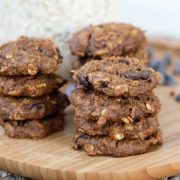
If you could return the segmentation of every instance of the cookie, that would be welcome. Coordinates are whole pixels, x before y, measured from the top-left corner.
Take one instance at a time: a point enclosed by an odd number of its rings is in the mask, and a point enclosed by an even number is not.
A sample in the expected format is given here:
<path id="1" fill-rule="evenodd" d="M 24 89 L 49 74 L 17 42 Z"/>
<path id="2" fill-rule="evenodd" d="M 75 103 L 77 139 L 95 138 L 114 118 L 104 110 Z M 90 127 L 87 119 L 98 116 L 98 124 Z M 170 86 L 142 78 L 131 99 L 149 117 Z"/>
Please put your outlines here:
<path id="1" fill-rule="evenodd" d="M 132 52 L 136 52 L 141 45 L 145 44 L 146 40 L 143 31 L 138 28 L 133 26 L 129 24 L 119 23 L 110 23 L 108 24 L 104 24 L 95 26 L 91 26 L 82 30 L 78 32 L 71 38 L 70 43 L 70 47 L 72 54 L 82 57 L 89 57 L 87 56 L 93 57 L 114 56 L 124 56 L 128 55 L 128 53 Z"/>
<path id="2" fill-rule="evenodd" d="M 20 97 L 6 97 L 0 96 L 0 118 L 2 118 L 6 120 L 20 120 L 37 119 L 41 119 L 56 112 L 59 109 L 64 109 L 68 104 L 67 96 L 58 92 L 54 92 L 56 93 L 52 93 L 52 94 L 34 98 L 24 97 L 18 98 Z"/>
<path id="3" fill-rule="evenodd" d="M 140 47 L 136 52 L 132 52 L 127 55 L 126 57 L 130 57 L 139 59 L 141 62 L 142 63 L 146 64 L 147 65 L 148 64 L 150 60 L 148 56 L 147 48 L 144 46 Z"/>
<path id="4" fill-rule="evenodd" d="M 100 136 L 105 135 L 110 137 L 114 140 L 131 139 L 131 140 L 136 139 L 144 140 L 146 138 L 157 132 L 159 124 L 158 125 L 157 117 L 151 118 L 151 117 L 143 119 L 136 119 L 131 122 L 127 121 L 123 119 L 125 121 L 111 122 L 109 121 L 104 124 L 100 124 L 100 122 L 98 121 L 86 120 L 85 118 L 74 116 L 74 121 L 79 132 L 85 134 L 92 135 L 90 136 L 102 135 Z"/>
<path id="5" fill-rule="evenodd" d="M 0 75 L 34 75 L 40 72 L 41 73 L 46 73 L 48 74 L 53 72 L 58 69 L 58 65 L 61 61 L 61 57 L 57 48 L 53 43 L 53 42 L 47 39 L 46 40 L 33 38 L 24 37 L 20 37 L 17 41 L 13 41 L 3 45 L 0 48 Z"/>
<path id="6" fill-rule="evenodd" d="M 12 138 L 16 138 L 20 139 L 25 138 L 39 139 L 43 138 L 52 133 L 58 131 L 62 130 L 64 120 L 63 115 L 63 114 L 58 113 L 60 114 L 58 114 L 51 116 L 48 117 L 41 120 L 32 120 L 18 121 L 4 120 L 0 119 L 0 126 L 1 124 L 4 128 L 7 135 Z"/>
<path id="7" fill-rule="evenodd" d="M 73 148 L 77 150 L 82 149 L 87 152 L 88 155 L 95 156 L 100 155 L 107 156 L 122 157 L 135 155 L 142 154 L 148 151 L 149 147 L 151 146 L 158 145 L 162 144 L 162 139 L 160 130 L 159 132 L 151 136 L 144 140 L 138 140 L 140 139 L 132 140 L 122 140 L 116 141 L 118 140 L 113 140 L 109 137 L 105 136 L 100 137 L 100 136 L 91 137 L 91 136 L 84 134 L 77 134 L 74 138 L 74 143 Z"/>
<path id="8" fill-rule="evenodd" d="M 88 62 L 83 66 L 77 70 L 73 72 L 73 79 L 78 89 L 79 88 L 83 88 L 87 90 L 92 90 L 102 92 L 108 95 L 113 97 L 126 96 L 135 96 L 146 93 L 150 91 L 157 86 L 160 82 L 160 74 L 152 69 L 151 68 L 147 68 L 142 65 L 138 59 L 134 58 L 130 58 L 126 57 L 127 58 L 117 57 L 108 57 L 100 61 L 96 60 Z"/>
<path id="9" fill-rule="evenodd" d="M 66 83 L 66 81 L 59 77 L 59 76 L 51 74 L 47 75 L 43 75 L 27 76 L 0 76 L 0 95 L 7 96 L 25 96 L 32 97 L 39 96 L 43 95 L 48 94 L 58 89 Z"/>
<path id="10" fill-rule="evenodd" d="M 146 47 L 143 47 L 143 46 L 139 48 L 136 52 L 132 52 L 128 53 L 129 54 L 124 57 L 131 57 L 139 59 L 141 62 L 141 63 L 148 64 L 150 59 L 149 58 L 148 56 Z M 79 60 L 81 65 L 83 65 L 87 62 L 92 60 L 92 57 L 80 57 Z M 103 58 L 104 57 L 99 57 L 97 58 L 97 57 L 93 59 L 95 60 L 102 60 Z M 122 55 L 121 57 L 123 57 Z"/>
<path id="11" fill-rule="evenodd" d="M 154 116 L 158 114 L 160 110 L 161 105 L 159 99 L 155 96 L 153 92 L 150 92 L 142 95 L 131 97 L 119 97 L 121 98 L 110 97 L 104 94 L 98 93 L 96 93 L 92 91 L 85 91 L 81 89 L 76 89 L 78 90 L 73 91 L 70 98 L 71 103 L 75 106 L 75 115 L 81 117 L 88 120 L 92 119 L 97 121 L 106 123 L 106 121 L 121 121 L 121 119 L 126 119 L 126 121 L 132 121 L 132 119 L 145 118 L 150 116 Z"/>

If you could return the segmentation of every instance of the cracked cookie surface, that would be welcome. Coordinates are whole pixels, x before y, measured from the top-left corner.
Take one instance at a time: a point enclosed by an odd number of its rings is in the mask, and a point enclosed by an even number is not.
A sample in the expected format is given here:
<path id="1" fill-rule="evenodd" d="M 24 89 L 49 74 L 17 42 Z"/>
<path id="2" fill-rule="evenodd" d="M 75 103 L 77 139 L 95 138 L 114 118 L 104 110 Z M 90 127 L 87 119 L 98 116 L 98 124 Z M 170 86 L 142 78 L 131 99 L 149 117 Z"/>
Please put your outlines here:
<path id="1" fill-rule="evenodd" d="M 0 75 L 35 75 L 38 73 L 46 73 L 48 74 L 53 72 L 58 69 L 58 65 L 61 61 L 61 57 L 57 48 L 53 43 L 52 41 L 48 40 L 38 39 L 34 38 L 30 38 L 22 36 L 15 41 L 10 42 L 1 46 L 0 47 Z"/>
<path id="2" fill-rule="evenodd" d="M 93 120 L 106 122 L 107 121 L 121 121 L 122 118 L 126 119 L 130 121 L 133 117 L 134 119 L 139 118 L 145 118 L 150 116 L 154 116 L 158 114 L 160 110 L 161 105 L 159 99 L 155 96 L 153 92 L 146 93 L 146 94 L 133 97 L 122 97 L 116 98 L 114 97 L 110 97 L 104 94 L 98 93 L 96 93 L 92 91 L 85 91 L 81 89 L 77 89 L 72 92 L 70 99 L 71 103 L 76 107 L 75 110 L 75 116 L 81 117 L 88 120 Z"/>
<path id="3" fill-rule="evenodd" d="M 0 76 L 0 95 L 9 96 L 25 96 L 32 97 L 39 96 L 43 95 L 48 94 L 58 89 L 65 84 L 66 81 L 56 75 L 51 74 L 49 75 L 45 75 L 25 76 Z"/>
<path id="4" fill-rule="evenodd" d="M 123 56 L 126 57 L 131 57 L 135 58 L 140 59 L 141 63 L 148 64 L 149 62 L 149 58 L 147 52 L 147 48 L 142 46 L 143 47 L 137 48 L 139 49 L 135 52 L 131 52 L 127 54 L 129 55 Z M 87 62 L 93 60 L 91 59 L 96 60 L 101 60 L 104 58 L 102 57 L 95 58 L 89 57 L 79 57 L 79 62 L 80 60 L 81 65 L 83 65 Z M 121 57 L 124 57 L 122 56 L 121 54 Z"/>
<path id="5" fill-rule="evenodd" d="M 142 154 L 148 151 L 149 147 L 151 146 L 158 145 L 162 144 L 162 140 L 161 133 L 159 130 L 158 132 L 144 140 L 117 140 L 113 140 L 109 137 L 105 136 L 98 136 L 92 137 L 86 134 L 79 134 L 78 132 L 74 138 L 74 143 L 73 148 L 77 150 L 79 149 L 83 149 L 88 155 L 95 156 L 99 155 L 106 156 L 122 157 L 135 155 Z"/>
<path id="6" fill-rule="evenodd" d="M 111 137 L 113 141 L 114 140 L 130 139 L 133 140 L 138 139 L 143 140 L 153 134 L 157 133 L 159 124 L 158 125 L 157 117 L 150 118 L 136 119 L 132 119 L 132 122 L 128 121 L 128 119 L 122 119 L 122 121 L 115 122 L 111 122 L 109 121 L 105 123 L 101 124 L 100 121 L 95 121 L 89 120 L 83 119 L 85 118 L 75 116 L 74 120 L 76 127 L 77 127 L 79 132 L 93 136 L 100 135 L 105 135 Z"/>
<path id="7" fill-rule="evenodd" d="M 152 69 L 144 67 L 144 65 L 140 63 L 139 59 L 134 58 L 130 58 L 116 57 L 107 57 L 100 61 L 96 60 L 88 62 L 77 70 L 73 72 L 73 79 L 78 88 L 83 88 L 87 90 L 93 90 L 105 93 L 109 96 L 115 97 L 124 96 L 135 96 L 146 93 L 150 91 L 157 86 L 160 82 L 160 74 Z"/>
<path id="8" fill-rule="evenodd" d="M 132 52 L 136 52 L 140 46 L 146 42 L 146 40 L 144 34 L 142 30 L 129 24 L 121 23 L 111 23 L 107 24 L 104 24 L 95 26 L 91 26 L 84 29 L 78 32 L 71 38 L 70 43 L 70 48 L 73 54 L 77 55 L 81 57 L 93 57 L 114 56 L 124 56 L 128 55 L 128 53 Z"/>
<path id="9" fill-rule="evenodd" d="M 18 120 L 37 119 L 41 119 L 45 117 L 54 113 L 61 108 L 63 109 L 67 106 L 69 102 L 66 96 L 66 95 L 63 94 L 59 92 L 54 92 L 54 93 L 47 95 L 33 98 L 27 97 L 6 97 L 0 96 L 0 117 L 5 120 Z"/>
<path id="10" fill-rule="evenodd" d="M 57 113 L 57 114 L 49 116 L 43 119 L 39 120 L 33 119 L 35 120 L 16 121 L 8 120 L 4 120 L 0 119 L 0 125 L 4 127 L 5 131 L 5 132 L 9 137 L 14 138 L 19 138 L 17 139 L 26 138 L 39 139 L 43 138 L 52 133 L 58 131 L 62 130 L 63 126 L 64 118 L 62 113 Z"/>

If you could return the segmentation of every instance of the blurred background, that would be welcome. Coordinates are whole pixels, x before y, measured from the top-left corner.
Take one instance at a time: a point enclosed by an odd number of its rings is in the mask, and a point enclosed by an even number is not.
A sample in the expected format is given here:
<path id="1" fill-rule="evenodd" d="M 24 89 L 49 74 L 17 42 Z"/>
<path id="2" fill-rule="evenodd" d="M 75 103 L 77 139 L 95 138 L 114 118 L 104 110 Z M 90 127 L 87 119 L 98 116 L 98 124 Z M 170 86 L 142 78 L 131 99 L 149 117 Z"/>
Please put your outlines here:
<path id="1" fill-rule="evenodd" d="M 89 1 L 81 0 L 9 0 L 0 0 L 0 20 L 1 24 L 0 37 L 0 43 L 3 43 L 7 41 L 16 39 L 18 36 L 23 35 L 47 38 L 51 38 L 59 46 L 64 58 L 64 62 L 60 71 L 66 78 L 70 69 L 75 66 L 77 61 L 73 61 L 74 57 L 70 56 L 67 43 L 69 38 L 71 37 L 71 34 L 82 28 L 91 24 L 95 24 L 107 22 L 124 22 L 131 23 L 142 28 L 148 36 L 171 38 L 177 39 L 180 38 L 180 20 L 179 22 L 180 14 L 179 10 L 180 8 L 180 1 L 176 0 L 153 0 L 149 1 L 139 0 L 87 0 Z"/>

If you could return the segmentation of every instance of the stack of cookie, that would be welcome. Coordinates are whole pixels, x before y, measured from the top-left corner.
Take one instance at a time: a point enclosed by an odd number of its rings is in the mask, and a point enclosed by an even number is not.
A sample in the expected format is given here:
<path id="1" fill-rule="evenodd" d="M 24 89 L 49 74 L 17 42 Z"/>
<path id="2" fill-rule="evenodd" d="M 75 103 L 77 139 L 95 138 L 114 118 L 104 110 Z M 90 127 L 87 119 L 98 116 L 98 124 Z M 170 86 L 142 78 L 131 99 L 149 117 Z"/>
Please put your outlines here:
<path id="1" fill-rule="evenodd" d="M 146 47 L 146 39 L 142 30 L 129 24 L 119 23 L 109 23 L 111 24 L 106 24 L 94 26 L 91 26 L 87 28 L 83 29 L 75 34 L 74 35 L 71 39 L 70 42 L 70 47 L 72 54 L 78 56 L 81 63 L 82 64 L 90 60 L 95 59 L 101 60 L 103 57 L 110 56 L 119 56 L 123 57 L 127 56 L 131 57 L 135 57 L 141 60 L 144 64 L 148 64 L 148 57 Z"/>
<path id="2" fill-rule="evenodd" d="M 88 62 L 79 69 L 73 72 L 73 79 L 77 88 L 71 95 L 71 101 L 75 108 L 75 115 L 74 120 L 78 131 L 74 138 L 74 149 L 83 149 L 90 155 L 106 155 L 118 157 L 127 156 L 145 153 L 152 145 L 162 144 L 162 140 L 161 133 L 158 127 L 159 125 L 157 115 L 159 113 L 161 104 L 158 98 L 154 94 L 152 90 L 159 84 L 160 78 L 159 74 L 150 68 L 145 68 L 137 58 L 112 57 L 104 57 L 101 61 L 95 60 Z"/>
<path id="3" fill-rule="evenodd" d="M 10 42 L 1 46 L 0 49 L 0 116 L 0 123 L 4 128 L 7 135 L 13 138 L 27 138 L 40 139 L 55 131 L 62 129 L 64 108 L 69 104 L 66 96 L 57 90 L 66 82 L 64 80 L 52 73 L 58 68 L 58 65 L 61 61 L 61 57 L 58 50 L 50 40 L 42 40 L 33 38 L 21 37 L 16 41 Z"/>

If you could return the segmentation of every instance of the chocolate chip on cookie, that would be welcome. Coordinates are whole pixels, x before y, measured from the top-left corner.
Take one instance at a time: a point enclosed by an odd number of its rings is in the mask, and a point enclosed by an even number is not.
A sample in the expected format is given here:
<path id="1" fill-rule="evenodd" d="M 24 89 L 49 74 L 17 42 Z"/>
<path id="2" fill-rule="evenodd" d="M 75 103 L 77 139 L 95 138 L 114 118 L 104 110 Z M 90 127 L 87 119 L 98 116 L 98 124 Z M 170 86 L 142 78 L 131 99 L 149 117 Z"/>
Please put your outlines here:
<path id="1" fill-rule="evenodd" d="M 55 93 L 50 94 L 40 97 L 33 98 L 27 97 L 20 97 L 22 98 L 16 97 L 6 97 L 0 96 L 0 118 L 7 120 L 22 120 L 41 119 L 56 112 L 59 108 L 63 109 L 68 105 L 68 101 L 67 96 L 58 92 L 53 92 Z"/>
<path id="2" fill-rule="evenodd" d="M 105 93 L 109 96 L 115 97 L 124 96 L 136 96 L 150 91 L 157 86 L 160 82 L 160 74 L 152 69 L 151 68 L 147 68 L 142 65 L 138 59 L 134 58 L 130 58 L 126 57 L 127 58 L 117 57 L 106 57 L 101 61 L 95 60 L 87 63 L 79 69 L 74 72 L 73 77 L 75 83 L 79 88 L 83 88 L 87 90 L 91 90 L 92 89 L 96 91 Z"/>

